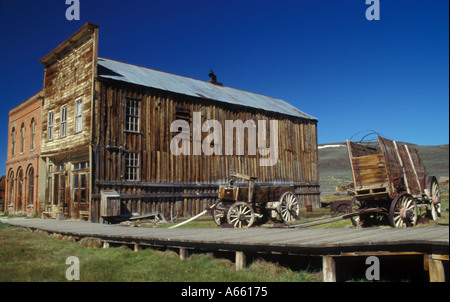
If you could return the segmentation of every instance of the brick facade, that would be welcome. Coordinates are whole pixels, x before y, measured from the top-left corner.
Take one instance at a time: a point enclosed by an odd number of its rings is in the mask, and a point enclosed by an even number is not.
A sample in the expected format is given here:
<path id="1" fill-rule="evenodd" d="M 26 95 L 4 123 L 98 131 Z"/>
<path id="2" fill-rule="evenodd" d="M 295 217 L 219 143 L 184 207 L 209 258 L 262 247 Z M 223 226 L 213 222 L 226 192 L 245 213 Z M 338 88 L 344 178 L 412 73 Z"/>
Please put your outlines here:
<path id="1" fill-rule="evenodd" d="M 8 149 L 6 167 L 5 202 L 5 209 L 11 214 L 21 213 L 30 215 L 39 210 L 39 167 L 41 144 L 41 108 L 42 102 L 41 98 L 42 92 L 39 92 L 19 105 L 9 111 L 8 140 Z"/>

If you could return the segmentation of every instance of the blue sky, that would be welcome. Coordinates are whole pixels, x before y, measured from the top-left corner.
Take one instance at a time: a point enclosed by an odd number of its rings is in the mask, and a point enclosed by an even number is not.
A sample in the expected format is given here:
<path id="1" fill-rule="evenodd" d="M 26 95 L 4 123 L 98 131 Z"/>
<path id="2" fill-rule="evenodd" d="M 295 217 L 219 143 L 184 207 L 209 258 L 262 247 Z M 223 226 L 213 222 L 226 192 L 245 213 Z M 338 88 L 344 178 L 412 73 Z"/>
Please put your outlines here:
<path id="1" fill-rule="evenodd" d="M 210 69 L 214 70 L 220 82 L 227 86 L 283 99 L 309 114 L 318 118 L 318 131 L 319 143 L 343 142 L 362 130 L 372 130 L 392 139 L 424 145 L 449 144 L 449 0 L 380 0 L 380 21 L 368 21 L 364 15 L 369 6 L 362 0 L 235 1 L 194 1 L 80 0 L 80 21 L 68 21 L 65 16 L 68 5 L 62 0 L 30 1 L 0 0 L 1 65 L 0 114 L 0 162 L 6 162 L 8 111 L 42 88 L 44 70 L 39 60 L 87 22 L 100 24 L 99 56 L 207 81 Z M 4 173 L 5 166 L 0 163 L 0 176 Z"/>

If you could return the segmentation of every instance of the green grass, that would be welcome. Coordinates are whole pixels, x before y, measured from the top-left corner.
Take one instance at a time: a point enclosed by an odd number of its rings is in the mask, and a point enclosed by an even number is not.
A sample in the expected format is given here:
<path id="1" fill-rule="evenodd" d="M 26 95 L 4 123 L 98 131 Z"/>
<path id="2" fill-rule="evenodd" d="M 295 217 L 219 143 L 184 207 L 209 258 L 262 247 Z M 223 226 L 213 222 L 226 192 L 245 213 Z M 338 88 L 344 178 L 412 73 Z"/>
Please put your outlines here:
<path id="1" fill-rule="evenodd" d="M 288 282 L 321 281 L 321 273 L 304 271 L 296 272 L 282 266 L 259 259 L 248 265 L 246 269 L 236 272 L 234 263 L 228 260 L 215 258 L 210 254 L 194 254 L 185 260 L 180 260 L 177 253 L 169 250 L 163 252 L 151 249 L 134 252 L 124 246 L 105 249 L 97 249 L 84 247 L 76 242 L 58 239 L 36 233 L 25 232 L 22 228 L 11 227 L 0 223 L 0 282 L 48 281 L 59 282 L 67 281 L 65 275 L 70 265 L 66 265 L 66 257 L 75 256 L 80 259 L 80 281 L 89 282 L 139 282 L 143 281 L 164 282 Z"/>

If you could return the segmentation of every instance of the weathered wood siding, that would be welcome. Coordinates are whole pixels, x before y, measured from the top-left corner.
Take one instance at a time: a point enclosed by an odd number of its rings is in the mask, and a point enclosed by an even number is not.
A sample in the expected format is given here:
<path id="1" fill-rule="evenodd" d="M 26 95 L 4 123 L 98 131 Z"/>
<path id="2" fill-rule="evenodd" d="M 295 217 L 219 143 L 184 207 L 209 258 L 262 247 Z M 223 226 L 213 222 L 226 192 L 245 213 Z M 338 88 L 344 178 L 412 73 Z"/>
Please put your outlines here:
<path id="1" fill-rule="evenodd" d="M 47 58 L 48 61 L 42 62 L 46 67 L 44 78 L 44 89 L 45 99 L 42 110 L 42 155 L 66 152 L 81 148 L 88 148 L 90 141 L 91 115 L 91 106 L 93 87 L 93 81 L 96 70 L 97 40 L 97 30 L 94 29 L 79 40 L 56 53 L 52 54 L 55 58 Z M 82 99 L 82 131 L 77 132 L 75 127 L 76 107 L 76 101 Z M 67 107 L 67 132 L 65 137 L 61 137 L 61 111 L 62 107 Z M 53 112 L 53 139 L 49 141 L 48 128 L 48 118 L 51 111 Z"/>
<path id="2" fill-rule="evenodd" d="M 226 183 L 232 171 L 257 177 L 257 182 L 275 184 L 298 184 L 297 192 L 303 204 L 319 205 L 318 189 L 317 148 L 317 122 L 313 120 L 291 117 L 240 106 L 233 106 L 215 101 L 181 95 L 104 79 L 100 79 L 96 84 L 96 97 L 94 106 L 93 151 L 92 157 L 94 185 L 91 206 L 91 220 L 98 221 L 100 190 L 115 190 L 121 195 L 125 211 L 144 213 L 159 211 L 166 214 L 166 218 L 171 209 L 175 210 L 181 215 L 193 215 L 201 211 L 216 198 L 218 185 Z M 278 120 L 278 147 L 279 157 L 276 165 L 267 167 L 260 166 L 260 156 L 257 149 L 256 155 L 249 155 L 245 144 L 245 155 L 174 155 L 170 149 L 170 142 L 177 133 L 170 133 L 171 122 L 181 118 L 187 120 L 191 126 L 190 142 L 192 151 L 193 140 L 192 117 L 194 112 L 201 112 L 202 123 L 209 119 L 215 119 L 225 126 L 225 120 L 254 120 L 257 126 L 259 120 L 267 120 L 267 138 L 271 135 L 269 127 L 269 120 Z M 140 101 L 140 114 L 139 133 L 125 132 L 125 106 L 126 98 L 132 98 Z M 138 181 L 126 181 L 125 176 L 125 152 L 139 152 L 140 164 Z M 225 130 L 223 126 L 222 133 L 222 154 L 225 154 Z M 208 136 L 207 132 L 202 132 L 202 141 Z"/>
<path id="3" fill-rule="evenodd" d="M 74 166 L 79 162 L 90 163 L 90 153 L 93 88 L 94 79 L 97 71 L 98 26 L 88 23 L 39 61 L 45 66 L 44 83 L 44 100 L 42 106 L 41 143 L 40 196 L 41 204 L 50 211 L 62 212 L 68 218 L 80 218 L 80 211 L 89 211 L 90 175 L 88 165 L 83 166 L 83 170 Z M 83 201 L 75 200 L 75 180 L 82 171 L 86 180 L 83 184 Z M 81 125 L 77 130 L 77 102 L 81 100 Z M 49 137 L 49 112 L 53 114 L 52 138 Z M 65 113 L 65 135 L 63 135 L 62 111 L 64 107 Z"/>

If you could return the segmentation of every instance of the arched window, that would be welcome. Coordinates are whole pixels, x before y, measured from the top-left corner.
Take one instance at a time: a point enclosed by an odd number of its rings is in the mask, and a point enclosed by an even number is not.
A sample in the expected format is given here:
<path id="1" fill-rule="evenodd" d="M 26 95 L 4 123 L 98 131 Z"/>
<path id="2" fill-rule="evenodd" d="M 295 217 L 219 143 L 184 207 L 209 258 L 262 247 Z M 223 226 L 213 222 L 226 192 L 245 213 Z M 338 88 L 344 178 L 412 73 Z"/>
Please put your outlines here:
<path id="1" fill-rule="evenodd" d="M 36 141 L 35 143 L 36 137 L 36 123 L 34 117 L 31 122 L 31 147 L 30 145 L 31 150 L 34 150 L 36 146 Z"/>
<path id="2" fill-rule="evenodd" d="M 28 194 L 27 192 L 28 200 L 28 204 L 33 204 L 34 194 L 34 170 L 32 167 L 29 169 L 28 176 Z"/>
<path id="3" fill-rule="evenodd" d="M 16 138 L 16 134 L 15 127 L 13 127 L 11 133 L 11 155 L 14 156 L 15 154 L 15 148 Z"/>
<path id="4" fill-rule="evenodd" d="M 17 185 L 17 206 L 16 211 L 20 211 L 22 210 L 23 194 L 24 174 L 23 171 L 24 170 L 20 169 L 18 174 Z"/>
<path id="5" fill-rule="evenodd" d="M 12 170 L 9 175 L 9 182 L 8 186 L 9 192 L 9 201 L 11 204 L 14 200 L 14 173 Z"/>
<path id="6" fill-rule="evenodd" d="M 25 143 L 25 126 L 23 123 L 21 126 L 21 143 L 20 152 L 23 153 L 24 153 Z"/>

